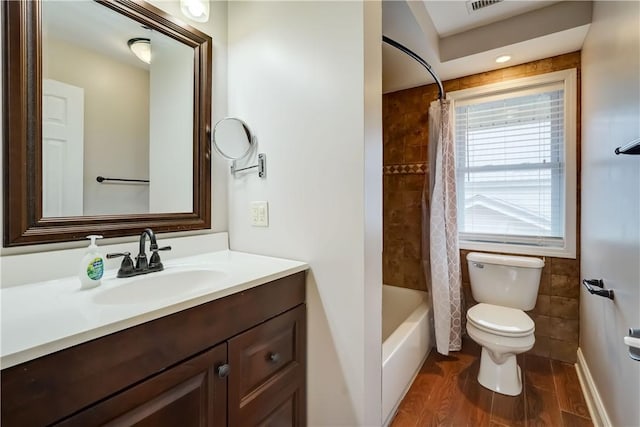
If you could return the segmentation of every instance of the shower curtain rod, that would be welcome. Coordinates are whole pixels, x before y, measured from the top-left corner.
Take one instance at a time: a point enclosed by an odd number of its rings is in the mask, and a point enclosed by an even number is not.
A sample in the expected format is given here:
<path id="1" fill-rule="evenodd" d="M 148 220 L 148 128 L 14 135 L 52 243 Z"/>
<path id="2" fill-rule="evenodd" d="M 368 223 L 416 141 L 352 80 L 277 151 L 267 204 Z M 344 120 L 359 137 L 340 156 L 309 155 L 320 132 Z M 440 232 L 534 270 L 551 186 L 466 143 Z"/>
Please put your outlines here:
<path id="1" fill-rule="evenodd" d="M 426 69 L 433 78 L 438 86 L 439 95 L 439 99 L 442 100 L 445 94 L 442 82 L 433 70 L 431 66 L 422 58 L 414 52 L 409 49 L 403 45 L 388 37 L 383 35 L 382 38 L 383 42 L 388 44 L 403 52 L 415 60 Z"/>

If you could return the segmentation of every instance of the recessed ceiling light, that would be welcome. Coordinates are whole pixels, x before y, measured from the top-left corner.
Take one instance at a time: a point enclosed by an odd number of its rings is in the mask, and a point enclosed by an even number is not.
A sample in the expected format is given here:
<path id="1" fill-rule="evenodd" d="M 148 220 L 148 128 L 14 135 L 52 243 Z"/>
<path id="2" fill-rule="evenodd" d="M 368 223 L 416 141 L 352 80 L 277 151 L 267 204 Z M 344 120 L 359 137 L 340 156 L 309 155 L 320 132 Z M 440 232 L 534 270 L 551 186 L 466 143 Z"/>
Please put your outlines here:
<path id="1" fill-rule="evenodd" d="M 510 55 L 503 55 L 496 58 L 495 62 L 499 63 L 503 63 L 508 61 L 512 58 L 511 57 Z"/>
<path id="2" fill-rule="evenodd" d="M 209 18 L 209 0 L 180 0 L 180 4 L 182 13 L 187 17 L 192 20 L 199 22 L 207 22 Z"/>

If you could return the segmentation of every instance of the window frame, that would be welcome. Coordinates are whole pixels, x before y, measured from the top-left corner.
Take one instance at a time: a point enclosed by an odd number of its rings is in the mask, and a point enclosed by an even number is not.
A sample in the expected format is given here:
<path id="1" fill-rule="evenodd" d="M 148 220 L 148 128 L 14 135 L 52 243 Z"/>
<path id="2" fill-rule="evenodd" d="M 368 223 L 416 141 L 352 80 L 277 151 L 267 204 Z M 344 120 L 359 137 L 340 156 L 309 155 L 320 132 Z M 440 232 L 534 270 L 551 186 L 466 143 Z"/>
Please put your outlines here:
<path id="1" fill-rule="evenodd" d="M 509 243 L 486 242 L 463 239 L 464 235 L 459 232 L 459 249 L 498 252 L 514 254 L 546 256 L 564 258 L 576 258 L 577 235 L 577 114 L 578 110 L 577 99 L 577 68 L 558 71 L 505 81 L 449 92 L 446 98 L 454 101 L 454 109 L 457 102 L 480 98 L 494 98 L 514 92 L 519 92 L 545 85 L 555 84 L 562 84 L 564 92 L 564 131 L 565 139 L 564 144 L 565 174 L 563 189 L 565 197 L 564 230 L 564 245 L 559 247 L 535 245 L 527 241 L 532 242 L 536 239 L 513 239 L 520 241 Z"/>

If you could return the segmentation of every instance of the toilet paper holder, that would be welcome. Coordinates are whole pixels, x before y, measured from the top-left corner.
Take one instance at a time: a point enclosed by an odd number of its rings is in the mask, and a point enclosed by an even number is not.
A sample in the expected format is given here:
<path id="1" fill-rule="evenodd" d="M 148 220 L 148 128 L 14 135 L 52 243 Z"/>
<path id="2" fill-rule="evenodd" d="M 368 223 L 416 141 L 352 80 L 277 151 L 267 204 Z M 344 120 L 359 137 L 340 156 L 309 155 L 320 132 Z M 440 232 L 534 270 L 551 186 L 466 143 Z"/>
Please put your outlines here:
<path id="1" fill-rule="evenodd" d="M 629 328 L 629 336 L 624 336 L 624 342 L 629 348 L 629 357 L 634 360 L 640 361 L 640 328 Z"/>
<path id="2" fill-rule="evenodd" d="M 593 294 L 611 299 L 612 301 L 614 298 L 614 294 L 613 290 L 604 289 L 604 283 L 602 279 L 584 279 L 582 282 L 590 294 Z M 600 288 L 595 290 L 594 287 Z"/>

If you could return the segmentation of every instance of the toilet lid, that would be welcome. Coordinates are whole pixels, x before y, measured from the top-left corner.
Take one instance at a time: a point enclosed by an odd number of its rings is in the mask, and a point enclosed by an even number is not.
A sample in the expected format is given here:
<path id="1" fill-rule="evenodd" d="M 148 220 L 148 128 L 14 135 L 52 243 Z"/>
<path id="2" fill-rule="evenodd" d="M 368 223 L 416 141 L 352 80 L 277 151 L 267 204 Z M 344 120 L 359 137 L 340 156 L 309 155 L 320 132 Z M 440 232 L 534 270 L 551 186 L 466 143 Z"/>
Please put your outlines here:
<path id="1" fill-rule="evenodd" d="M 480 303 L 468 309 L 467 316 L 467 320 L 473 324 L 477 328 L 493 334 L 504 336 L 518 337 L 530 335 L 534 331 L 535 325 L 532 319 L 525 313 L 522 310 L 499 306 L 484 303 Z"/>

